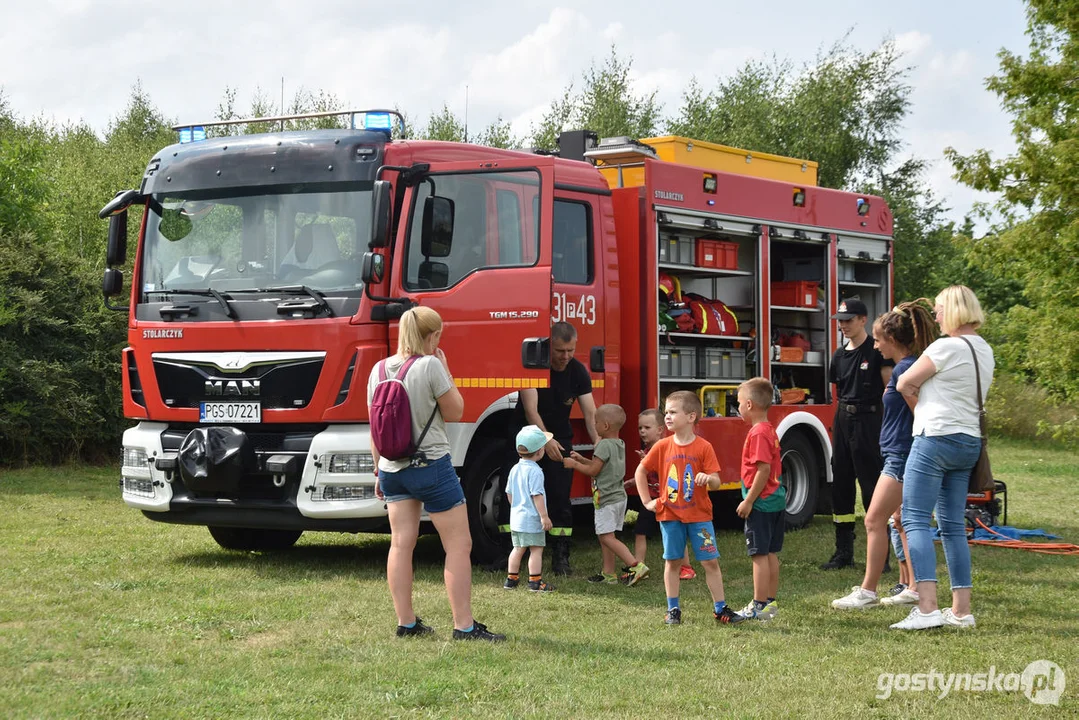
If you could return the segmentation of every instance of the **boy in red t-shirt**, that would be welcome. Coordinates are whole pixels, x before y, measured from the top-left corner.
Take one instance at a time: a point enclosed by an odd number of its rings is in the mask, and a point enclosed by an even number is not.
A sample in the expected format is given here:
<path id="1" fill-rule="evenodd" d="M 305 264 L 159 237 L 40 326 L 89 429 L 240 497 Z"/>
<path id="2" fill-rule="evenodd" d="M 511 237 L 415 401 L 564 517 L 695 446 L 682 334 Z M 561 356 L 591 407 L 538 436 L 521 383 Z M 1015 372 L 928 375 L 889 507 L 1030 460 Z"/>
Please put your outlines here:
<path id="1" fill-rule="evenodd" d="M 679 599 L 680 581 L 679 575 L 687 540 L 691 541 L 696 558 L 701 562 L 714 604 L 714 619 L 724 624 L 741 622 L 744 618 L 726 606 L 722 576 L 712 520 L 713 512 L 708 490 L 720 488 L 719 464 L 711 443 L 695 435 L 694 428 L 702 413 L 701 403 L 696 395 L 687 391 L 676 391 L 667 397 L 664 412 L 665 426 L 674 434 L 656 442 L 638 466 L 635 475 L 637 489 L 646 509 L 655 512 L 660 525 L 664 549 L 665 570 L 664 577 L 668 606 L 666 624 L 681 624 Z M 657 472 L 661 482 L 659 498 L 652 498 L 648 486 L 648 472 Z"/>
<path id="2" fill-rule="evenodd" d="M 745 533 L 748 553 L 752 559 L 754 592 L 753 599 L 740 614 L 746 618 L 755 618 L 762 622 L 772 620 L 779 610 L 776 601 L 779 573 L 778 552 L 782 550 L 785 522 L 786 490 L 780 483 L 781 469 L 780 444 L 774 428 L 767 420 L 767 413 L 772 404 L 773 390 L 771 382 L 758 376 L 742 383 L 738 391 L 739 414 L 751 427 L 743 447 L 741 470 L 743 500 L 735 511 L 745 522 Z"/>

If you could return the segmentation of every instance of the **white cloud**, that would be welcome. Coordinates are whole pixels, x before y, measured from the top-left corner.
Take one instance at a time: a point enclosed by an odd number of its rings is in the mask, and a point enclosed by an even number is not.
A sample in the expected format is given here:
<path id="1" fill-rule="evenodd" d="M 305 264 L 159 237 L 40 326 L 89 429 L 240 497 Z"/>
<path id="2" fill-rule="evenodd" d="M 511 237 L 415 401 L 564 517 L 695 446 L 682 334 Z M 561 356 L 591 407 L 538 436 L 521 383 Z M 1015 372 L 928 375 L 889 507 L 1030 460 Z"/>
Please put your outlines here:
<path id="1" fill-rule="evenodd" d="M 914 30 L 896 35 L 894 39 L 894 44 L 897 50 L 909 61 L 916 60 L 932 43 L 932 37 L 927 34 Z"/>

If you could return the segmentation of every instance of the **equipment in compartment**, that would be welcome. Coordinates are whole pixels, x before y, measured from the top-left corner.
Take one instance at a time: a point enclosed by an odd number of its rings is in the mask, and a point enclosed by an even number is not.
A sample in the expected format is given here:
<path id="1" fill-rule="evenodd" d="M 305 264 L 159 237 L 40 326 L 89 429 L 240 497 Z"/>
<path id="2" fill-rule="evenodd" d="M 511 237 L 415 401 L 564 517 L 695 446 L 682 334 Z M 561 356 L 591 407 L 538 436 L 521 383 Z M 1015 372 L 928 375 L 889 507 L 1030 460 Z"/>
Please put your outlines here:
<path id="1" fill-rule="evenodd" d="M 783 281 L 771 283 L 772 306 L 815 308 L 817 304 L 819 283 L 807 281 Z"/>
<path id="2" fill-rule="evenodd" d="M 746 380 L 746 353 L 745 349 L 710 347 L 705 347 L 700 349 L 698 358 L 700 367 L 700 377 L 707 379 L 738 380 Z"/>
<path id="3" fill-rule="evenodd" d="M 659 345 L 659 374 L 661 378 L 694 378 L 697 370 L 697 355 L 696 348 L 688 346 L 681 346 Z"/>
<path id="4" fill-rule="evenodd" d="M 694 238 L 683 235 L 678 235 L 664 232 L 660 234 L 659 247 L 659 262 L 673 264 L 692 266 L 696 262 Z"/>
<path id="5" fill-rule="evenodd" d="M 738 415 L 737 393 L 738 385 L 704 385 L 697 391 L 700 399 L 705 417 L 732 417 Z"/>

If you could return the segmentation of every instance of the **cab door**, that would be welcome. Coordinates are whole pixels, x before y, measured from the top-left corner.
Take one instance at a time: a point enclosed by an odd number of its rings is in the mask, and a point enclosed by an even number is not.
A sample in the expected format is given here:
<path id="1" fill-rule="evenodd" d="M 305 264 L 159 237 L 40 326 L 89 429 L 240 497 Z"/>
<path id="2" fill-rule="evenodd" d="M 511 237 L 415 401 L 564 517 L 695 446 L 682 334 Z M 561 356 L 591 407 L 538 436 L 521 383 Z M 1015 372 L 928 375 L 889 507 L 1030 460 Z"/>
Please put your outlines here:
<path id="1" fill-rule="evenodd" d="M 543 351 L 548 349 L 551 309 L 551 241 L 553 182 L 553 159 L 536 156 L 524 162 L 476 161 L 431 164 L 428 172 L 406 191 L 406 216 L 400 224 L 392 270 L 392 294 L 435 309 L 444 320 L 440 346 L 466 402 L 463 422 L 475 422 L 489 407 L 519 389 L 546 387 L 549 383 L 549 362 L 543 362 Z M 446 243 L 425 243 L 422 232 L 425 209 L 427 213 L 440 212 L 443 230 L 450 229 Z M 390 328 L 391 348 L 396 346 L 396 324 Z"/>
<path id="2" fill-rule="evenodd" d="M 603 214 L 599 194 L 560 190 L 554 202 L 552 237 L 552 322 L 567 322 L 576 329 L 578 337 L 575 357 L 589 369 L 592 378 L 593 394 L 597 407 L 605 402 L 607 392 L 606 371 L 608 358 L 617 361 L 617 345 L 608 348 L 607 330 L 612 320 L 606 316 L 605 277 L 611 270 L 604 266 L 601 244 Z M 572 417 L 581 417 L 579 408 L 575 405 Z M 613 392 L 612 401 L 617 403 L 617 392 Z"/>

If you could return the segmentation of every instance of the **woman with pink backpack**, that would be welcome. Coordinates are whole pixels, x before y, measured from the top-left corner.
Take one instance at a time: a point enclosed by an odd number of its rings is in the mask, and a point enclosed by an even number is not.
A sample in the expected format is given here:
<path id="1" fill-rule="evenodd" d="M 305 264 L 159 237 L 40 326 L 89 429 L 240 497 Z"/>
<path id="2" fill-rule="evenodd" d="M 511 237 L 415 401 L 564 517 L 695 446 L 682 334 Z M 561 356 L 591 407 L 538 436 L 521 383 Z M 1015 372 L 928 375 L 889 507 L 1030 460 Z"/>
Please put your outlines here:
<path id="1" fill-rule="evenodd" d="M 426 510 L 440 537 L 446 554 L 444 575 L 454 623 L 453 639 L 501 641 L 506 636 L 493 633 L 473 618 L 471 610 L 471 540 L 463 490 L 452 463 L 445 423 L 459 421 L 465 405 L 450 373 L 446 357 L 438 347 L 443 325 L 438 313 L 427 307 L 414 307 L 403 314 L 399 324 L 398 353 L 374 365 L 368 383 L 372 449 L 377 465 L 375 496 L 386 501 L 391 529 L 391 545 L 387 561 L 387 579 L 398 620 L 397 636 L 405 637 L 429 634 L 434 630 L 415 615 L 412 604 L 413 574 L 412 558 L 419 532 L 421 512 Z"/>

